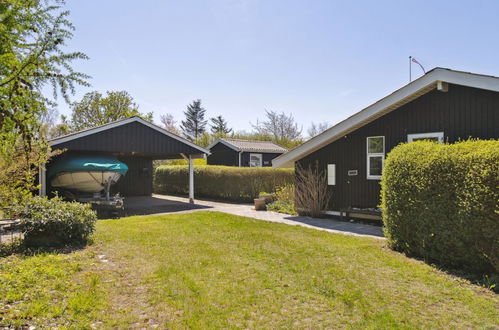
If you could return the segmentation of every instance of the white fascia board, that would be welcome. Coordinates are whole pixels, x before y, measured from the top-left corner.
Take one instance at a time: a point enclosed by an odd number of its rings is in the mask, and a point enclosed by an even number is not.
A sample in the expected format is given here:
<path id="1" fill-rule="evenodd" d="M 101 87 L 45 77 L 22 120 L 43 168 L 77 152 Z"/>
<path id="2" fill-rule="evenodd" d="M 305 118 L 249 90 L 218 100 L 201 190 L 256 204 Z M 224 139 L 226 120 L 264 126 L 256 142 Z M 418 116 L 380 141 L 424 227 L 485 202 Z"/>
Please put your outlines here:
<path id="1" fill-rule="evenodd" d="M 114 122 L 109 124 L 90 129 L 77 133 L 72 134 L 48 141 L 50 146 L 55 146 L 59 144 L 90 135 L 103 131 L 114 128 L 134 122 L 138 122 L 147 126 L 157 131 L 178 141 L 188 145 L 198 150 L 202 153 L 210 154 L 209 151 L 195 144 L 188 140 L 169 132 L 164 129 L 157 126 L 138 117 L 133 117 L 123 120 Z"/>
<path id="2" fill-rule="evenodd" d="M 286 153 L 272 160 L 273 167 L 286 167 L 293 166 L 294 162 L 321 148 L 326 145 L 331 143 L 354 130 L 397 108 L 426 93 L 435 88 L 438 81 L 444 81 L 453 84 L 460 85 L 499 92 L 499 78 L 495 77 L 450 70 L 448 69 L 437 68 L 396 91 L 325 131 Z"/>
<path id="3" fill-rule="evenodd" d="M 216 140 L 206 148 L 211 151 L 211 148 L 215 146 L 216 144 L 221 143 L 230 148 L 238 152 L 242 151 L 237 147 L 231 144 L 227 141 L 220 138 Z"/>

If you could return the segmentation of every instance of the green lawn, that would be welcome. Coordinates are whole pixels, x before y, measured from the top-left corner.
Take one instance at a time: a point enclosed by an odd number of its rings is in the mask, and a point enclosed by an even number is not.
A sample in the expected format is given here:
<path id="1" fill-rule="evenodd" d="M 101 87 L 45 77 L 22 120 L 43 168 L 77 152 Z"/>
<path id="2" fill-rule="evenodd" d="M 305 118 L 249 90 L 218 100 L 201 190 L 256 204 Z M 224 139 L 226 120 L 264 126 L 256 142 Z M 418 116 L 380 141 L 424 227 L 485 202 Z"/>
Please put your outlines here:
<path id="1" fill-rule="evenodd" d="M 0 325 L 36 325 L 44 327 L 107 328 L 141 327 L 200 328 L 497 328 L 499 321 L 499 299 L 497 295 L 463 280 L 449 276 L 421 262 L 407 258 L 386 248 L 381 240 L 337 235 L 305 228 L 264 222 L 215 212 L 199 212 L 190 214 L 140 217 L 99 221 L 93 244 L 84 250 L 63 254 L 47 254 L 28 257 L 11 256 L 0 260 Z"/>

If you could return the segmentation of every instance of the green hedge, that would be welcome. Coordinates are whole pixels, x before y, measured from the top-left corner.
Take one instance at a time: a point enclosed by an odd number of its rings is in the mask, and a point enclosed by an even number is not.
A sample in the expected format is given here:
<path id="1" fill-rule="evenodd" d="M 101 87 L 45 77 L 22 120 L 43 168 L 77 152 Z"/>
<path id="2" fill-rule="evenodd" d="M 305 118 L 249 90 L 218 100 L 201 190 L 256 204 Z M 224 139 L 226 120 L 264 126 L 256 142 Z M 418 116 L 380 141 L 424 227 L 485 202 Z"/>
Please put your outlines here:
<path id="1" fill-rule="evenodd" d="M 395 249 L 451 269 L 457 269 L 478 274 L 499 274 L 499 140 L 482 141 L 471 140 L 452 144 L 445 144 L 423 141 L 399 145 L 388 154 L 383 173 L 381 198 L 385 231 L 389 244 Z"/>
<path id="2" fill-rule="evenodd" d="M 225 200 L 245 202 L 252 202 L 257 197 L 260 192 L 274 192 L 277 188 L 294 182 L 294 169 L 288 169 L 261 168 L 218 166 L 211 166 L 195 166 L 194 180 L 195 196 L 202 197 Z M 188 195 L 188 166 L 159 166 L 154 173 L 154 192 L 159 193 L 181 195 Z"/>

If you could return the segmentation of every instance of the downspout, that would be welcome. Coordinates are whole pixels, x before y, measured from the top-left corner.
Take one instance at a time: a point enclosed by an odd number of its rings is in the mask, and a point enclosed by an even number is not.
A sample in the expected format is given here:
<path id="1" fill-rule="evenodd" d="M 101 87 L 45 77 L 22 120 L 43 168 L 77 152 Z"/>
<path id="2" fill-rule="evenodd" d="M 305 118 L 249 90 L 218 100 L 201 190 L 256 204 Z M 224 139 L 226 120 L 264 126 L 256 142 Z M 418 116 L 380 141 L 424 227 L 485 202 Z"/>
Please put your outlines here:
<path id="1" fill-rule="evenodd" d="M 239 167 L 241 167 L 241 154 L 243 153 L 242 149 L 241 152 L 240 150 L 238 154 L 239 158 Z"/>

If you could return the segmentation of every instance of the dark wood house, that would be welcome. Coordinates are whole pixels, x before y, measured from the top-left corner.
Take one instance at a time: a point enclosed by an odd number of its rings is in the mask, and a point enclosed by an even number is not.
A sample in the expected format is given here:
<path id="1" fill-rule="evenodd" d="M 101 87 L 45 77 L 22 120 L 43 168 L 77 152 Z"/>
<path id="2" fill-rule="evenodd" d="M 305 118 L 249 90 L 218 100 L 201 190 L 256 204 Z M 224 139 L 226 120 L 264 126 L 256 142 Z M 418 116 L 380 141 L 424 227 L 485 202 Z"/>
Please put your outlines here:
<path id="1" fill-rule="evenodd" d="M 193 165 L 192 159 L 205 157 L 207 150 L 183 138 L 169 132 L 157 126 L 138 117 L 132 117 L 53 139 L 49 143 L 53 150 L 64 150 L 64 154 L 109 155 L 114 156 L 128 166 L 128 173 L 112 187 L 113 192 L 120 192 L 123 196 L 146 195 L 151 195 L 153 191 L 153 174 L 152 161 L 158 159 L 189 159 L 190 171 L 189 179 L 190 193 L 190 198 L 193 199 L 193 186 L 194 182 Z M 46 171 L 57 157 L 50 162 L 39 172 L 40 195 L 50 194 L 52 189 L 46 177 Z"/>
<path id="2" fill-rule="evenodd" d="M 380 183 L 385 157 L 398 144 L 419 139 L 430 139 L 440 142 L 454 142 L 467 138 L 494 139 L 499 138 L 499 77 L 494 77 L 439 68 L 437 68 L 341 122 L 287 153 L 273 160 L 273 167 L 293 166 L 298 164 L 305 167 L 316 163 L 327 172 L 328 182 L 332 196 L 327 213 L 338 214 L 338 210 L 356 208 L 376 208 L 380 201 Z"/>
<path id="3" fill-rule="evenodd" d="M 207 158 L 207 165 L 220 165 L 246 167 L 268 167 L 272 166 L 272 160 L 287 151 L 287 149 L 270 141 L 244 140 L 239 139 L 219 138 L 208 147 L 210 153 Z"/>

